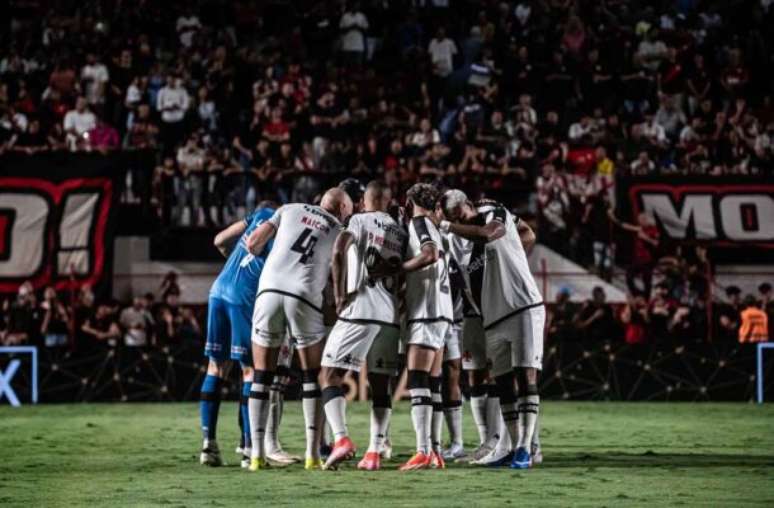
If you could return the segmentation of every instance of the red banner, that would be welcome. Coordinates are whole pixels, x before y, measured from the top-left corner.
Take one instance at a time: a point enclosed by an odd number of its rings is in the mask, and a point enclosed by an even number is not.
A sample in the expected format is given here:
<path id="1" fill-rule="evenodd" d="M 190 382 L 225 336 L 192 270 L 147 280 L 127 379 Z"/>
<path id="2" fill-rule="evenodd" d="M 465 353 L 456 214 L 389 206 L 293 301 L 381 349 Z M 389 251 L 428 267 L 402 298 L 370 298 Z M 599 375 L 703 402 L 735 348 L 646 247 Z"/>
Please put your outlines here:
<path id="1" fill-rule="evenodd" d="M 58 290 L 71 289 L 86 283 L 96 285 L 109 280 L 112 257 L 112 214 L 114 195 L 114 177 L 118 172 L 112 172 L 109 164 L 101 164 L 105 172 L 94 167 L 110 160 L 96 155 L 82 172 L 77 164 L 62 169 L 63 160 L 59 158 L 49 170 L 57 178 L 41 178 L 41 168 L 51 161 L 30 157 L 25 161 L 26 171 L 19 171 L 13 161 L 0 172 L 0 292 L 13 292 L 25 281 L 30 281 L 36 289 L 51 284 Z M 83 162 L 81 157 L 76 157 L 77 162 Z"/>

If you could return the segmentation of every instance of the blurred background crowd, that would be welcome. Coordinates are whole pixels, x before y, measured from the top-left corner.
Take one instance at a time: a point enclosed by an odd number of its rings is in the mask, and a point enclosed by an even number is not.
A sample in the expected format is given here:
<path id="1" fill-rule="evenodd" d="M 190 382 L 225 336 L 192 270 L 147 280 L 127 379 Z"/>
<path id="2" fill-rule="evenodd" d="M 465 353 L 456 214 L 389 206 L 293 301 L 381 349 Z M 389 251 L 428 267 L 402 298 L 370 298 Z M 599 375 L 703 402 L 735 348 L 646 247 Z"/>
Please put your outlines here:
<path id="1" fill-rule="evenodd" d="M 702 246 L 668 245 L 649 216 L 622 221 L 615 202 L 628 178 L 649 176 L 671 182 L 687 176 L 774 175 L 774 64 L 774 4 L 769 0 L 747 1 L 672 0 L 515 0 L 228 1 L 14 0 L 0 36 L 0 152 L 122 151 L 131 162 L 121 200 L 143 206 L 162 227 L 220 227 L 252 209 L 259 200 L 310 201 L 328 184 L 350 176 L 365 181 L 378 176 L 390 182 L 397 196 L 415 181 L 428 181 L 501 200 L 537 226 L 540 241 L 609 281 L 619 266 L 630 294 L 629 305 L 613 310 L 601 294 L 579 308 L 568 302 L 558 304 L 551 332 L 570 339 L 614 335 L 634 343 L 647 337 L 706 336 L 708 328 L 725 330 L 739 321 L 744 301 L 769 306 L 768 289 L 757 295 L 736 295 L 728 321 L 710 320 L 709 262 Z M 199 333 L 198 324 L 169 289 L 153 298 L 141 297 L 123 310 L 111 302 L 93 310 L 112 322 L 103 333 L 126 338 L 133 322 L 147 322 L 146 342 Z M 74 331 L 88 338 L 78 315 L 89 289 L 64 303 L 41 294 L 33 306 L 44 335 L 57 335 L 66 314 Z M 18 301 L 3 304 L 5 342 L 18 321 Z M 616 251 L 621 240 L 632 246 L 625 259 Z"/>

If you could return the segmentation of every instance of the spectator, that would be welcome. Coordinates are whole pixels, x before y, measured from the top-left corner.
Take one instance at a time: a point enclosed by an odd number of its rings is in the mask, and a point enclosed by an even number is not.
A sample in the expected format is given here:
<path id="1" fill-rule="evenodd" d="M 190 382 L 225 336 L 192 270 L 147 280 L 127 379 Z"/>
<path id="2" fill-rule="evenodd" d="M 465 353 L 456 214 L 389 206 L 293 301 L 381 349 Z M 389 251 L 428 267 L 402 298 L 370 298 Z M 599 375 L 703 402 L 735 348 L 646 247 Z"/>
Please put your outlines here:
<path id="1" fill-rule="evenodd" d="M 200 147 L 198 134 L 194 133 L 190 136 L 185 144 L 178 149 L 176 161 L 179 169 L 175 183 L 175 193 L 177 204 L 175 215 L 177 225 L 187 225 L 194 223 L 199 226 L 203 226 L 205 222 L 205 216 L 202 206 L 205 159 L 205 151 Z"/>
<path id="2" fill-rule="evenodd" d="M 351 65 L 355 65 L 359 66 L 363 63 L 366 50 L 367 41 L 366 32 L 369 27 L 368 20 L 363 12 L 361 12 L 359 2 L 353 1 L 348 2 L 344 12 L 339 22 L 339 28 L 341 32 L 341 51 L 345 62 Z"/>
<path id="3" fill-rule="evenodd" d="M 187 91 L 181 84 L 181 80 L 170 74 L 167 77 L 165 86 L 159 90 L 157 97 L 156 106 L 161 116 L 161 139 L 164 146 L 165 153 L 171 153 L 183 138 L 185 135 L 184 128 L 185 126 L 184 121 L 190 105 L 190 99 Z"/>
<path id="4" fill-rule="evenodd" d="M 83 149 L 89 147 L 89 132 L 96 128 L 97 124 L 97 118 L 88 108 L 87 100 L 81 96 L 77 98 L 75 109 L 68 111 L 64 118 L 63 126 L 67 141 L 68 147 L 72 150 Z"/>
<path id="5" fill-rule="evenodd" d="M 578 339 L 578 334 L 574 324 L 574 318 L 578 310 L 576 305 L 570 301 L 571 291 L 567 287 L 561 289 L 557 292 L 554 305 L 550 310 L 550 318 L 548 321 L 547 333 L 551 340 L 558 341 L 573 341 Z"/>
<path id="6" fill-rule="evenodd" d="M 650 317 L 648 311 L 648 304 L 642 296 L 632 296 L 627 303 L 622 309 L 620 315 L 620 321 L 624 328 L 624 339 L 627 344 L 634 345 L 644 344 L 648 341 L 649 331 L 649 323 Z"/>
<path id="7" fill-rule="evenodd" d="M 185 11 L 177 18 L 175 29 L 178 35 L 180 44 L 185 48 L 190 48 L 193 44 L 196 36 L 202 28 L 201 22 L 190 4 L 185 4 Z"/>
<path id="8" fill-rule="evenodd" d="M 33 288 L 30 282 L 25 282 L 18 287 L 16 300 L 8 305 L 8 321 L 4 336 L 4 341 L 3 345 L 14 345 L 27 343 L 31 342 L 37 338 L 39 329 L 40 317 Z"/>
<path id="9" fill-rule="evenodd" d="M 118 131 L 100 119 L 97 119 L 96 126 L 88 132 L 89 148 L 92 149 L 103 152 L 116 149 L 120 146 Z"/>
<path id="10" fill-rule="evenodd" d="M 68 308 L 65 305 L 58 297 L 56 291 L 52 286 L 45 287 L 43 300 L 40 305 L 41 311 L 43 318 L 40 331 L 43 338 L 43 342 L 46 347 L 61 347 L 68 344 L 70 315 Z"/>
<path id="11" fill-rule="evenodd" d="M 648 214 L 642 213 L 638 217 L 638 225 L 622 223 L 612 214 L 610 219 L 625 230 L 636 234 L 634 242 L 634 250 L 632 262 L 627 272 L 627 285 L 632 295 L 639 292 L 635 281 L 638 276 L 643 284 L 642 293 L 647 299 L 650 295 L 653 268 L 657 259 L 657 251 L 659 247 L 660 234 L 652 218 Z"/>
<path id="12" fill-rule="evenodd" d="M 769 338 L 768 331 L 768 318 L 766 313 L 758 306 L 758 302 L 753 295 L 747 295 L 744 299 L 740 316 L 741 323 L 739 328 L 738 339 L 740 343 L 744 343 L 767 342 Z"/>
<path id="13" fill-rule="evenodd" d="M 145 297 L 134 297 L 132 305 L 126 308 L 121 312 L 119 320 L 120 324 L 124 331 L 124 345 L 128 347 L 144 347 L 153 344 L 152 328 L 154 325 L 154 320 L 147 308 L 148 303 Z"/>
<path id="14" fill-rule="evenodd" d="M 725 293 L 728 301 L 719 305 L 716 312 L 718 323 L 718 334 L 720 339 L 724 341 L 736 341 L 738 337 L 738 333 L 740 325 L 741 301 L 741 290 L 736 286 L 731 285 L 726 288 Z"/>
<path id="15" fill-rule="evenodd" d="M 84 344 L 81 345 L 84 350 L 89 351 L 107 346 L 113 348 L 117 346 L 121 337 L 121 331 L 111 307 L 105 303 L 99 303 L 93 315 L 88 317 L 83 323 L 80 328 L 84 337 Z"/>
<path id="16" fill-rule="evenodd" d="M 109 81 L 109 73 L 107 67 L 97 59 L 97 55 L 93 52 L 89 52 L 86 56 L 86 64 L 82 67 L 80 75 L 81 85 L 85 97 L 90 107 L 94 110 L 100 113 L 105 102 L 106 94 L 106 88 Z"/>
<path id="17" fill-rule="evenodd" d="M 596 342 L 600 341 L 611 340 L 616 334 L 616 326 L 612 308 L 606 301 L 606 295 L 602 287 L 597 286 L 592 289 L 592 298 L 584 303 L 580 310 L 576 313 L 573 319 L 573 324 L 576 328 L 584 340 Z"/>

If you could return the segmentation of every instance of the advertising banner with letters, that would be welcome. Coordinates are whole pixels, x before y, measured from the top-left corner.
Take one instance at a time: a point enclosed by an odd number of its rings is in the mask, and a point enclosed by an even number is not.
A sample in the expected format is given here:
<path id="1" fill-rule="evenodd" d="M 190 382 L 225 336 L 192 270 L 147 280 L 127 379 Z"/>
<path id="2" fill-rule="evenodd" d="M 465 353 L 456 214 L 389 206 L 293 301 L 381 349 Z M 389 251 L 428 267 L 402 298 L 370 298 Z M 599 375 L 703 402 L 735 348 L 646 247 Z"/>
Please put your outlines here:
<path id="1" fill-rule="evenodd" d="M 627 181 L 629 202 L 633 219 L 641 213 L 647 213 L 655 220 L 663 235 L 675 242 L 699 243 L 715 248 L 774 249 L 774 181 L 764 178 L 741 177 L 737 179 L 708 177 L 700 180 L 675 177 L 669 184 L 665 177 L 659 181 Z"/>
<path id="2" fill-rule="evenodd" d="M 50 284 L 59 290 L 74 288 L 86 283 L 96 286 L 109 283 L 112 270 L 112 248 L 117 196 L 116 185 L 124 173 L 121 155 L 50 153 L 37 155 L 7 154 L 0 158 L 0 293 L 14 292 L 22 282 L 29 280 L 37 289 Z"/>

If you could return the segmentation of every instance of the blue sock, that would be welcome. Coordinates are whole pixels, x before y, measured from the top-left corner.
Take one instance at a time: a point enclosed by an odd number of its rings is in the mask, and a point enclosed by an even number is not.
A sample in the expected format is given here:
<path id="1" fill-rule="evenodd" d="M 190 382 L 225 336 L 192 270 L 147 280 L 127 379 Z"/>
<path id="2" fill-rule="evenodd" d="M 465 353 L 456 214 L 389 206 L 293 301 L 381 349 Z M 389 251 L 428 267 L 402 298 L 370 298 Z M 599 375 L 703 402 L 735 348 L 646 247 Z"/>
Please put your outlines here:
<path id="1" fill-rule="evenodd" d="M 216 438 L 216 431 L 220 401 L 220 391 L 223 380 L 213 375 L 206 375 L 201 388 L 200 403 L 200 413 L 203 438 L 213 440 Z"/>
<path id="2" fill-rule="evenodd" d="M 240 403 L 241 429 L 242 429 L 244 442 L 243 448 L 249 449 L 252 447 L 248 406 L 251 388 L 251 381 L 243 381 Z"/>

